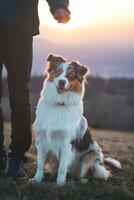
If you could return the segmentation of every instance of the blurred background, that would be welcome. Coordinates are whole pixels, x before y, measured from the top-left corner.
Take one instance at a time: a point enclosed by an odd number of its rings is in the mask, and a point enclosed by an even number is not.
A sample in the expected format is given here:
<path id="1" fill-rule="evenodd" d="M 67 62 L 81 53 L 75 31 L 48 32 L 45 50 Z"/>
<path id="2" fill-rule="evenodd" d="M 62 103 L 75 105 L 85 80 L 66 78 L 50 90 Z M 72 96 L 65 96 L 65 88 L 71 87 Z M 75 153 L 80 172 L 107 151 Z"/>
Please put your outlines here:
<path id="1" fill-rule="evenodd" d="M 102 129 L 111 129 L 127 131 L 134 131 L 134 1 L 132 0 L 70 0 L 71 21 L 67 24 L 59 24 L 53 19 L 46 1 L 40 1 L 39 5 L 40 27 L 40 35 L 35 37 L 34 38 L 34 48 L 32 78 L 30 86 L 31 90 L 32 120 L 34 120 L 36 106 L 45 76 L 45 70 L 47 57 L 49 52 L 61 55 L 69 61 L 77 60 L 90 67 L 90 75 L 87 82 L 84 102 L 85 114 L 91 127 Z M 6 76 L 4 71 L 3 78 L 3 87 L 4 85 L 3 99 L 2 103 L 4 108 L 4 117 L 6 121 L 10 121 L 10 111 L 8 99 Z"/>

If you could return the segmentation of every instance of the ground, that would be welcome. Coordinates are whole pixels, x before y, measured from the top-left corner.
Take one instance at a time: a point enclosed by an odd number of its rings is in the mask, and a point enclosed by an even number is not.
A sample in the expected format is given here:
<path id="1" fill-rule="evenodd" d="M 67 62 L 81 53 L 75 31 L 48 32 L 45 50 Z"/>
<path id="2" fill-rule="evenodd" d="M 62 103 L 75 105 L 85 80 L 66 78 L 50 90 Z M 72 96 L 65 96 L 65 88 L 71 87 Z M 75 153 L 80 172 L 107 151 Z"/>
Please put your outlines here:
<path id="1" fill-rule="evenodd" d="M 94 137 L 101 146 L 105 155 L 119 160 L 123 166 L 123 170 L 114 172 L 112 176 L 110 177 L 108 181 L 104 181 L 97 179 L 92 180 L 88 183 L 83 184 L 81 183 L 77 183 L 72 180 L 68 180 L 66 186 L 59 188 L 50 183 L 38 185 L 33 185 L 25 181 L 21 182 L 17 182 L 8 183 L 1 174 L 0 179 L 0 199 L 3 200 L 30 200 L 28 199 L 35 200 L 56 200 L 60 199 L 69 200 L 130 200 L 134 199 L 134 133 L 126 132 L 122 132 L 102 130 L 94 130 L 93 128 L 92 133 Z M 27 172 L 29 177 L 32 177 L 34 175 L 36 167 L 36 153 L 34 141 L 34 136 L 33 139 L 33 143 L 28 153 L 28 163 L 26 167 Z M 5 124 L 5 144 L 7 148 L 10 140 L 9 134 L 10 132 L 10 128 L 9 124 Z"/>

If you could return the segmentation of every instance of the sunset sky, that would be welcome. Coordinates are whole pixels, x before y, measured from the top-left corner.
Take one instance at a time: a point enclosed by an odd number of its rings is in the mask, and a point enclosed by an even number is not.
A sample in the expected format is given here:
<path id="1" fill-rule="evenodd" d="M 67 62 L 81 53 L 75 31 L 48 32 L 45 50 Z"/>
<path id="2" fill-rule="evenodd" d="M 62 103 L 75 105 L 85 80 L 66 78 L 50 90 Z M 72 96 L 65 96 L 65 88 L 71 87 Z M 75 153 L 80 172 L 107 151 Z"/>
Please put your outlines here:
<path id="1" fill-rule="evenodd" d="M 34 50 L 34 67 L 33 71 L 39 74 L 41 70 L 42 71 L 45 64 L 45 58 L 49 52 L 60 54 L 68 59 L 76 59 L 81 61 L 90 66 L 94 73 L 99 74 L 100 72 L 101 76 L 103 72 L 106 68 L 106 65 L 109 66 L 105 72 L 106 74 L 111 72 L 112 68 L 114 70 L 120 68 L 120 72 L 129 70 L 130 74 L 134 76 L 134 60 L 133 56 L 134 44 L 134 0 L 70 0 L 70 4 L 69 8 L 71 12 L 71 21 L 67 24 L 58 24 L 53 18 L 49 10 L 47 2 L 41 0 L 39 4 L 40 28 L 40 36 L 35 37 Z M 37 65 L 41 66 L 36 70 Z M 101 73 L 101 69 L 103 70 Z"/>

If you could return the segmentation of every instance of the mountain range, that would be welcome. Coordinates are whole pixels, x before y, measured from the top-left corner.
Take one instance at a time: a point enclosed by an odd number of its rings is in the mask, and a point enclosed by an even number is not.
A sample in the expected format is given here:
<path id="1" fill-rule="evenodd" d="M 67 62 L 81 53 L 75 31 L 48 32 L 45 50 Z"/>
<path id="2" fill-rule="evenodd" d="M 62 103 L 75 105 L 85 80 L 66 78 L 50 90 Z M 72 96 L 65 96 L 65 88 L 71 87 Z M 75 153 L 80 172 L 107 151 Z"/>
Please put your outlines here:
<path id="1" fill-rule="evenodd" d="M 46 61 L 49 53 L 60 55 L 65 58 L 68 62 L 77 61 L 78 61 L 84 65 L 88 66 L 90 70 L 90 74 L 94 76 L 98 76 L 106 78 L 119 77 L 119 78 L 123 77 L 128 78 L 134 78 L 134 44 L 120 45 L 110 44 L 112 43 L 106 44 L 101 43 L 95 44 L 88 44 L 80 45 L 82 44 L 76 45 L 71 45 L 55 44 L 43 39 L 36 37 L 35 37 L 33 45 L 33 61 L 32 76 L 44 76 L 45 72 L 45 69 L 47 65 L 47 61 Z M 3 71 L 3 76 L 7 75 L 5 70 L 3 70 Z"/>
<path id="2" fill-rule="evenodd" d="M 73 61 L 78 61 L 85 65 L 89 66 L 91 75 L 100 76 L 107 78 L 114 77 L 119 77 L 134 78 L 134 44 L 123 45 L 108 43 L 110 44 L 105 44 L 101 43 L 93 45 L 94 44 L 75 45 L 71 45 L 55 44 L 43 39 L 37 38 L 34 39 L 33 62 L 33 66 L 32 75 L 44 75 L 45 68 L 47 64 L 46 60 L 49 53 L 52 53 L 57 54 L 62 56 L 70 62 Z"/>

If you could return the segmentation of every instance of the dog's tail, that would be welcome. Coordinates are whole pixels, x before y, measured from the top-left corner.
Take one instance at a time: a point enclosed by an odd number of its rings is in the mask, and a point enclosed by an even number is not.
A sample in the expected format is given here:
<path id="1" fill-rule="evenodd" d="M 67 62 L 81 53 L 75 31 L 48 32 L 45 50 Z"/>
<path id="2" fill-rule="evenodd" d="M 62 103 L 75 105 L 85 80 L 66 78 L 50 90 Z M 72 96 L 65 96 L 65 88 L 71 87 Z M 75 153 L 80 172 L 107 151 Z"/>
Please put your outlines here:
<path id="1" fill-rule="evenodd" d="M 97 160 L 94 164 L 94 172 L 95 176 L 100 178 L 106 180 L 111 176 L 111 169 L 112 171 L 115 170 L 121 170 L 122 168 L 121 163 L 117 160 L 110 158 L 104 158 L 104 165 L 100 164 L 101 163 Z"/>
<path id="2" fill-rule="evenodd" d="M 95 177 L 96 177 L 106 180 L 110 177 L 111 173 L 110 171 L 106 169 L 104 165 L 101 165 L 99 161 L 96 161 L 94 164 L 93 168 Z"/>
<path id="3" fill-rule="evenodd" d="M 118 170 L 116 169 L 121 170 L 122 168 L 122 167 L 121 163 L 117 160 L 113 159 L 109 157 L 110 158 L 104 158 L 104 163 L 107 167 L 108 166 L 113 170 Z"/>

